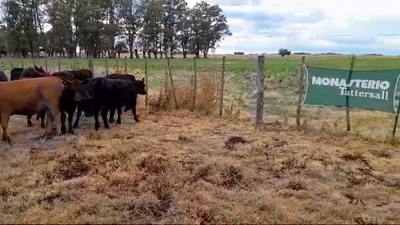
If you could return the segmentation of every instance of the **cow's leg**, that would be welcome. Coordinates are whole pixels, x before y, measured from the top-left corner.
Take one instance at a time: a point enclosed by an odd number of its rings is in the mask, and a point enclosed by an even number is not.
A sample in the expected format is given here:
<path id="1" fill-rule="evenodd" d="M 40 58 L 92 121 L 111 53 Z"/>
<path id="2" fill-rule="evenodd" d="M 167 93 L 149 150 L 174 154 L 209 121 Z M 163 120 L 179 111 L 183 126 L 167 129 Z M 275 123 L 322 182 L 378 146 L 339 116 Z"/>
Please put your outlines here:
<path id="1" fill-rule="evenodd" d="M 77 117 L 74 123 L 73 128 L 78 128 L 79 126 L 79 121 L 82 111 L 82 106 L 79 104 L 78 103 L 77 110 Z"/>
<path id="2" fill-rule="evenodd" d="M 118 107 L 117 110 L 118 116 L 117 120 L 117 124 L 121 124 L 121 117 L 122 111 L 122 107 Z"/>
<path id="3" fill-rule="evenodd" d="M 31 121 L 32 115 L 28 115 L 27 118 L 27 123 L 28 127 L 32 127 L 33 125 L 33 123 Z"/>
<path id="4" fill-rule="evenodd" d="M 68 114 L 68 123 L 69 127 L 68 129 L 68 133 L 73 134 L 74 134 L 72 127 L 73 115 L 73 114 L 75 110 L 71 110 Z"/>
<path id="5" fill-rule="evenodd" d="M 133 98 L 132 105 L 131 104 L 132 110 L 132 112 L 134 116 L 134 120 L 137 122 L 139 122 L 139 120 L 136 113 L 136 108 L 137 102 L 136 98 Z"/>
<path id="6" fill-rule="evenodd" d="M 93 114 L 95 121 L 95 130 L 98 130 L 100 125 L 98 118 L 99 111 L 100 111 L 99 107 L 95 106 L 93 110 Z"/>
<path id="7" fill-rule="evenodd" d="M 107 120 L 107 114 L 109 110 L 109 108 L 103 107 L 102 110 L 101 114 L 104 125 L 105 128 L 108 129 L 110 128 L 108 123 Z"/>
<path id="8" fill-rule="evenodd" d="M 55 120 L 57 128 L 57 133 L 58 135 L 62 135 L 61 128 L 61 118 L 60 111 L 58 105 L 59 104 L 53 104 L 50 108 L 50 112 L 52 120 L 51 125 Z M 53 126 L 50 127 L 53 129 Z"/>
<path id="9" fill-rule="evenodd" d="M 37 120 L 41 119 L 40 118 L 40 113 L 38 113 L 36 119 Z"/>
<path id="10" fill-rule="evenodd" d="M 51 138 L 53 131 L 53 119 L 54 119 L 50 109 L 46 109 L 45 113 L 47 117 L 47 119 L 46 123 L 45 132 L 43 136 L 44 138 L 49 139 Z"/>
<path id="11" fill-rule="evenodd" d="M 110 110 L 110 112 L 109 123 L 113 123 L 114 121 L 115 109 L 113 106 Z"/>
<path id="12" fill-rule="evenodd" d="M 45 110 L 42 110 L 40 113 L 41 124 L 41 128 L 44 129 L 45 127 L 44 121 L 46 113 Z"/>
<path id="13" fill-rule="evenodd" d="M 64 135 L 66 133 L 66 129 L 65 124 L 66 116 L 64 111 L 59 112 L 61 113 L 61 133 Z"/>
<path id="14" fill-rule="evenodd" d="M 10 137 L 7 130 L 8 129 L 8 125 L 10 117 L 9 115 L 2 114 L 1 117 L 1 125 L 3 132 L 3 138 L 2 140 L 7 143 L 11 146 L 13 146 L 13 142 Z"/>

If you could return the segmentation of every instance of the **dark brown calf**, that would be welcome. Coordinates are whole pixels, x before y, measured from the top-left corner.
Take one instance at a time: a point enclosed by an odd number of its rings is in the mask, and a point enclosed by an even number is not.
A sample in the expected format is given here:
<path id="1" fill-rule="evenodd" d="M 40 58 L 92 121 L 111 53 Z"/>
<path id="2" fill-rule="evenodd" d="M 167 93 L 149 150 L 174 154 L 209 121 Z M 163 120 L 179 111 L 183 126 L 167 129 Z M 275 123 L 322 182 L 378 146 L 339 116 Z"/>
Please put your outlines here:
<path id="1" fill-rule="evenodd" d="M 66 72 L 68 72 L 72 74 L 73 74 L 73 79 L 74 79 L 78 80 L 83 81 L 87 79 L 93 78 L 93 74 L 91 70 L 87 69 L 79 69 L 77 70 L 71 70 Z"/>
<path id="2" fill-rule="evenodd" d="M 8 79 L 4 72 L 2 71 L 0 71 L 0 82 L 7 82 L 8 80 Z"/>
<path id="3" fill-rule="evenodd" d="M 48 118 L 46 129 L 44 136 L 50 137 L 53 130 L 53 122 L 56 121 L 57 125 L 57 133 L 61 136 L 61 126 L 59 106 L 60 97 L 66 85 L 70 86 L 70 82 L 62 80 L 56 77 L 44 77 L 42 78 L 17 80 L 8 82 L 0 82 L 0 103 L 1 125 L 3 132 L 3 140 L 11 145 L 13 144 L 7 130 L 10 116 L 15 115 L 32 115 L 37 113 L 41 110 L 46 109 L 46 114 Z"/>

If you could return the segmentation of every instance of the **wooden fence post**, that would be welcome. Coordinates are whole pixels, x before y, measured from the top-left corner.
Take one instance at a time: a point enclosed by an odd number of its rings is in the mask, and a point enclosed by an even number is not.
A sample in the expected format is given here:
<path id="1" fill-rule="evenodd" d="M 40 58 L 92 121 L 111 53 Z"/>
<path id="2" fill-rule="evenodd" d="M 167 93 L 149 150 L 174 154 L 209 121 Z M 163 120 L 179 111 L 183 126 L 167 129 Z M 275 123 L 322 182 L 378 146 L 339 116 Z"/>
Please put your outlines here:
<path id="1" fill-rule="evenodd" d="M 346 95 L 346 119 L 347 127 L 347 131 L 348 131 L 352 130 L 350 128 L 350 121 L 349 104 L 349 96 Z M 351 81 L 352 77 L 353 70 L 354 66 L 355 58 L 356 58 L 353 54 L 352 58 L 350 68 L 348 79 L 348 84 Z M 349 91 L 350 87 L 348 85 L 347 87 L 347 91 Z"/>
<path id="2" fill-rule="evenodd" d="M 255 120 L 255 125 L 257 126 L 262 124 L 263 123 L 264 103 L 264 81 L 265 77 L 264 72 L 264 65 L 265 57 L 265 55 L 258 56 L 258 66 L 257 70 L 258 74 L 257 81 L 257 102 Z"/>
<path id="3" fill-rule="evenodd" d="M 47 58 L 44 58 L 45 68 L 46 73 L 48 70 L 48 65 Z"/>
<path id="4" fill-rule="evenodd" d="M 72 66 L 71 66 L 73 70 L 76 70 L 76 61 L 74 57 L 72 59 Z"/>
<path id="5" fill-rule="evenodd" d="M 146 92 L 147 94 L 145 96 L 145 106 L 148 107 L 148 67 L 147 60 L 145 57 L 144 61 L 145 71 L 145 78 Z"/>
<path id="6" fill-rule="evenodd" d="M 179 108 L 176 96 L 175 89 L 174 85 L 173 78 L 171 70 L 170 61 L 169 57 L 165 58 L 167 59 L 167 63 L 168 71 L 170 79 L 170 82 L 172 90 L 172 94 L 175 106 L 176 109 L 180 109 Z"/>
<path id="7" fill-rule="evenodd" d="M 193 67 L 194 71 L 193 80 L 193 92 L 192 103 L 191 112 L 193 112 L 195 108 L 196 97 L 197 91 L 197 66 L 196 59 L 194 56 L 193 61 Z"/>
<path id="8" fill-rule="evenodd" d="M 58 71 L 61 71 L 61 59 L 58 59 Z"/>
<path id="9" fill-rule="evenodd" d="M 88 64 L 88 69 L 93 72 L 91 73 L 95 73 L 94 72 L 93 57 L 89 57 Z"/>
<path id="10" fill-rule="evenodd" d="M 395 137 L 398 124 L 399 117 L 400 111 L 400 98 L 399 101 L 398 106 L 394 122 L 394 125 L 392 135 L 393 139 Z"/>
<path id="11" fill-rule="evenodd" d="M 116 73 L 119 73 L 119 59 L 117 56 L 116 61 L 116 69 L 117 67 Z"/>
<path id="12" fill-rule="evenodd" d="M 124 60 L 124 64 L 125 74 L 129 73 L 128 72 L 127 65 L 127 56 L 125 56 Z M 147 80 L 147 79 L 146 78 L 146 80 Z M 147 105 L 146 104 L 146 106 L 147 106 Z"/>
<path id="13" fill-rule="evenodd" d="M 220 80 L 220 102 L 219 115 L 222 116 L 223 110 L 223 105 L 224 89 L 224 83 L 225 79 L 224 81 L 225 71 L 225 60 L 226 60 L 225 56 L 223 56 L 222 61 L 222 68 Z"/>
<path id="14" fill-rule="evenodd" d="M 104 61 L 106 70 L 106 75 L 108 75 L 108 62 L 106 56 L 104 59 L 105 63 Z"/>
<path id="15" fill-rule="evenodd" d="M 299 86 L 299 95 L 297 108 L 296 113 L 296 124 L 298 129 L 300 125 L 300 123 L 302 102 L 303 92 L 302 93 L 303 85 L 304 73 L 305 73 L 304 69 L 305 63 L 305 56 L 302 56 L 301 67 L 300 73 Z"/>

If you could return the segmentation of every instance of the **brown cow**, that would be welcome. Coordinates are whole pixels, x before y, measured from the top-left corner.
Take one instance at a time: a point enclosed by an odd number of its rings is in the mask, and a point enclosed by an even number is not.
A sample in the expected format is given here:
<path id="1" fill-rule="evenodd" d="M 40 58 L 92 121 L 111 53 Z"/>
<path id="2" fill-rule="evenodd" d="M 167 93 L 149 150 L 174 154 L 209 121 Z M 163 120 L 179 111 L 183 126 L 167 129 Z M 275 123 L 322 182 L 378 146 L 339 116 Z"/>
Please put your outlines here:
<path id="1" fill-rule="evenodd" d="M 3 140 L 12 146 L 12 141 L 7 130 L 10 116 L 15 115 L 32 115 L 43 109 L 46 109 L 46 114 L 48 119 L 45 133 L 44 134 L 45 137 L 50 137 L 53 130 L 53 122 L 56 121 L 57 125 L 57 133 L 61 136 L 61 126 L 59 106 L 60 97 L 67 84 L 67 86 L 71 85 L 69 81 L 64 81 L 56 77 L 42 77 L 44 78 L 26 79 L 18 80 L 7 82 L 0 82 L 0 103 L 1 125 L 3 132 Z"/>

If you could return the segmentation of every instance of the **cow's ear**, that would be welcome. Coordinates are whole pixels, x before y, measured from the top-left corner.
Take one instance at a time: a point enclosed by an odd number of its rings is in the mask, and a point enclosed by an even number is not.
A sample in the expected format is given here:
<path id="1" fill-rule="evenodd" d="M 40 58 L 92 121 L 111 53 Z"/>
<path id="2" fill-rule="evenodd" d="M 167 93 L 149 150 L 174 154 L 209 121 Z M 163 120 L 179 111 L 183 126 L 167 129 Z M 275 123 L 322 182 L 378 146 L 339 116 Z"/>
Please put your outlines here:
<path id="1" fill-rule="evenodd" d="M 145 79 L 146 78 L 142 78 L 143 83 Z"/>

